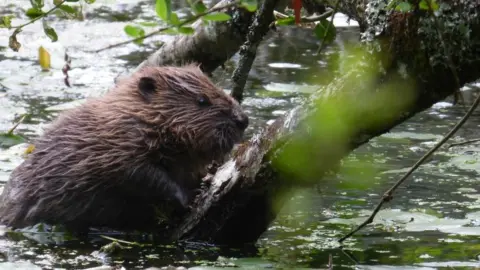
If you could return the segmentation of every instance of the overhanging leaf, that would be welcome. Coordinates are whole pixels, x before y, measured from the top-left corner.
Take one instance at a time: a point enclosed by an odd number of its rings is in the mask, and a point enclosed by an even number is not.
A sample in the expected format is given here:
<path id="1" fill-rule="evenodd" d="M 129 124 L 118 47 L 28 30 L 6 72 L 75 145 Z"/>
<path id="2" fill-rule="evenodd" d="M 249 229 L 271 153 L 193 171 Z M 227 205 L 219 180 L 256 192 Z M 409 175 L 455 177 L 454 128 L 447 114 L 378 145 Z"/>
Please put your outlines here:
<path id="1" fill-rule="evenodd" d="M 208 14 L 202 17 L 203 20 L 210 21 L 226 21 L 231 19 L 231 16 L 226 13 L 222 12 L 217 12 L 209 14 Z"/>
<path id="2" fill-rule="evenodd" d="M 171 15 L 170 19 L 170 23 L 173 25 L 179 25 L 181 23 L 179 19 L 177 14 L 174 12 L 172 12 Z"/>
<path id="3" fill-rule="evenodd" d="M 75 14 L 77 12 L 75 8 L 71 6 L 64 4 L 63 4 L 59 6 L 59 10 L 60 9 L 65 12 L 71 14 Z"/>
<path id="4" fill-rule="evenodd" d="M 43 28 L 46 35 L 50 38 L 52 42 L 56 42 L 58 39 L 58 35 L 57 35 L 55 30 L 47 24 L 47 23 L 44 19 L 43 24 Z"/>
<path id="5" fill-rule="evenodd" d="M 411 7 L 410 3 L 406 2 L 400 2 L 395 8 L 395 10 L 403 12 L 407 12 L 412 10 L 412 5 Z"/>
<path id="6" fill-rule="evenodd" d="M 277 24 L 275 25 L 294 25 L 295 23 L 295 18 L 293 17 L 289 17 L 287 18 L 277 19 L 275 23 Z"/>
<path id="7" fill-rule="evenodd" d="M 139 38 L 145 35 L 145 31 L 142 27 L 130 25 L 126 25 L 124 28 L 125 33 L 130 36 L 134 38 Z M 135 41 L 136 44 L 141 44 L 143 41 L 143 39 L 140 39 Z"/>
<path id="8" fill-rule="evenodd" d="M 253 12 L 257 10 L 258 6 L 258 2 L 255 0 L 243 0 L 240 2 L 240 6 L 245 8 L 246 9 L 250 12 Z"/>
<path id="9" fill-rule="evenodd" d="M 318 39 L 323 40 L 328 43 L 332 42 L 335 38 L 336 34 L 336 30 L 333 24 L 329 24 L 331 23 L 327 19 L 323 19 L 318 23 L 314 29 L 314 32 Z"/>
<path id="10" fill-rule="evenodd" d="M 179 27 L 178 30 L 179 33 L 186 34 L 193 34 L 195 32 L 193 28 L 191 27 Z"/>
<path id="11" fill-rule="evenodd" d="M 31 8 L 27 10 L 25 14 L 31 19 L 33 19 L 43 15 L 44 13 L 43 11 L 37 8 Z"/>
<path id="12" fill-rule="evenodd" d="M 202 1 L 195 1 L 192 4 L 190 0 L 189 3 L 192 9 L 195 14 L 199 14 L 203 13 L 208 9 Z"/>
<path id="13" fill-rule="evenodd" d="M 0 28 L 11 28 L 11 21 L 13 17 L 12 15 L 7 15 L 9 16 L 0 16 Z"/>
<path id="14" fill-rule="evenodd" d="M 434 0 L 421 0 L 419 3 L 419 8 L 422 10 L 428 10 L 432 9 L 434 11 L 438 10 L 439 7 L 437 2 Z"/>
<path id="15" fill-rule="evenodd" d="M 30 2 L 33 8 L 40 9 L 44 6 L 44 1 L 42 0 L 30 0 Z"/>
<path id="16" fill-rule="evenodd" d="M 138 22 L 138 24 L 146 27 L 157 27 L 160 25 L 156 22 Z"/>
<path id="17" fill-rule="evenodd" d="M 144 31 L 143 28 L 139 27 L 140 26 L 126 25 L 124 28 L 125 33 L 130 36 L 135 38 L 140 36 L 144 35 Z"/>
<path id="18" fill-rule="evenodd" d="M 170 21 L 171 13 L 171 1 L 169 0 L 156 0 L 156 5 L 155 9 L 157 14 L 163 21 L 168 22 Z"/>

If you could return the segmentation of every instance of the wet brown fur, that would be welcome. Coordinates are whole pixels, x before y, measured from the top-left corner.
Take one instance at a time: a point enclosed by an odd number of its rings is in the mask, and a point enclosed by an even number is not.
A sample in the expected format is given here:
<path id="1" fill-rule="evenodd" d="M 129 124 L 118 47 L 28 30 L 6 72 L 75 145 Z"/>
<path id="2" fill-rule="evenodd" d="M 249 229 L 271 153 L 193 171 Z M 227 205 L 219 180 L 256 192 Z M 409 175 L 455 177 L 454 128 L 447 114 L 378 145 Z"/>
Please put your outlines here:
<path id="1" fill-rule="evenodd" d="M 241 138 L 248 123 L 248 119 L 237 102 L 212 84 L 196 65 L 181 67 L 146 67 L 118 83 L 116 87 L 100 98 L 88 100 L 85 104 L 63 113 L 34 143 L 36 148 L 21 165 L 14 170 L 0 198 L 0 223 L 18 228 L 42 222 L 53 224 L 64 224 L 72 228 L 105 227 L 126 230 L 143 230 L 152 228 L 156 225 L 155 207 L 165 203 L 184 209 L 192 197 L 193 191 L 197 188 L 208 164 L 224 157 Z"/>

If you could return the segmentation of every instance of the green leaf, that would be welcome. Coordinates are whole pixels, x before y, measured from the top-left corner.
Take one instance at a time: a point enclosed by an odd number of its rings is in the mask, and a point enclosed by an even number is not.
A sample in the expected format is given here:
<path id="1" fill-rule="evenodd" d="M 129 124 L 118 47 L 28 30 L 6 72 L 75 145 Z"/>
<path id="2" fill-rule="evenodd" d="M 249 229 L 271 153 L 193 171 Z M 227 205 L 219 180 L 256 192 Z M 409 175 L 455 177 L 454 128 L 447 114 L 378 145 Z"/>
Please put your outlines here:
<path id="1" fill-rule="evenodd" d="M 276 25 L 294 25 L 295 23 L 295 18 L 293 17 L 289 17 L 287 18 L 277 19 L 276 21 Z"/>
<path id="2" fill-rule="evenodd" d="M 170 19 L 170 23 L 173 25 L 179 25 L 181 23 L 179 19 L 177 14 L 174 12 L 172 12 L 171 15 Z"/>
<path id="3" fill-rule="evenodd" d="M 84 0 L 87 4 L 91 4 L 95 3 L 96 0 Z"/>
<path id="4" fill-rule="evenodd" d="M 59 9 L 61 9 L 61 10 L 70 14 L 75 14 L 77 12 L 75 8 L 71 6 L 64 4 L 60 6 L 59 5 Z"/>
<path id="5" fill-rule="evenodd" d="M 422 10 L 428 10 L 432 9 L 434 11 L 438 10 L 439 6 L 437 2 L 434 0 L 421 0 L 419 4 L 419 8 Z"/>
<path id="6" fill-rule="evenodd" d="M 138 26 L 126 25 L 124 28 L 125 33 L 130 36 L 134 38 L 139 38 L 144 36 L 145 34 L 145 33 L 144 29 Z M 134 43 L 138 44 L 142 44 L 143 43 L 143 39 L 138 39 L 140 40 L 136 40 Z"/>
<path id="7" fill-rule="evenodd" d="M 0 16 L 0 28 L 11 28 L 11 21 L 13 17 L 13 15 L 9 15 L 7 16 Z"/>
<path id="8" fill-rule="evenodd" d="M 217 12 L 209 14 L 208 14 L 202 17 L 203 20 L 210 21 L 226 21 L 231 19 L 231 16 L 226 13 L 222 12 Z"/>
<path id="9" fill-rule="evenodd" d="M 199 14 L 204 13 L 207 9 L 207 8 L 202 1 L 196 1 L 193 3 L 192 4 L 190 0 L 189 3 L 194 13 L 198 15 Z"/>
<path id="10" fill-rule="evenodd" d="M 169 0 L 156 0 L 156 12 L 157 14 L 163 21 L 168 22 L 170 21 L 171 13 L 171 1 Z"/>
<path id="11" fill-rule="evenodd" d="M 330 25 L 330 21 L 326 20 L 328 19 L 323 19 L 318 23 L 314 29 L 314 32 L 318 39 L 322 40 L 325 39 L 325 42 L 329 43 L 333 41 L 335 38 L 336 34 L 336 30 L 333 24 Z"/>
<path id="12" fill-rule="evenodd" d="M 172 35 L 176 35 L 180 34 L 180 33 L 177 27 L 171 27 L 173 28 L 169 28 L 162 31 L 163 34 Z"/>
<path id="13" fill-rule="evenodd" d="M 41 10 L 36 8 L 31 8 L 26 11 L 26 16 L 27 16 L 31 19 L 33 19 L 43 15 L 45 13 Z"/>
<path id="14" fill-rule="evenodd" d="M 0 133 L 0 147 L 7 148 L 21 143 L 25 142 L 25 139 L 23 137 L 9 133 Z"/>
<path id="15" fill-rule="evenodd" d="M 395 8 L 395 10 L 403 12 L 408 12 L 412 10 L 412 7 L 410 3 L 406 2 L 400 2 Z"/>
<path id="16" fill-rule="evenodd" d="M 138 26 L 128 25 L 127 24 L 124 28 L 125 33 L 130 36 L 136 38 L 144 35 L 145 32 L 144 29 Z"/>
<path id="17" fill-rule="evenodd" d="M 256 0 L 243 0 L 240 2 L 240 6 L 244 7 L 246 9 L 250 12 L 253 12 L 257 10 L 258 6 L 258 4 Z"/>
<path id="18" fill-rule="evenodd" d="M 44 1 L 42 0 L 30 0 L 30 2 L 33 8 L 39 9 L 43 8 L 44 4 Z"/>
<path id="19" fill-rule="evenodd" d="M 180 33 L 189 35 L 194 33 L 196 31 L 191 27 L 178 27 L 178 32 Z"/>
<path id="20" fill-rule="evenodd" d="M 160 25 L 156 22 L 138 22 L 138 24 L 139 24 L 146 27 L 157 27 Z"/>
<path id="21" fill-rule="evenodd" d="M 46 21 L 43 21 L 43 28 L 46 35 L 50 38 L 52 42 L 56 42 L 58 39 L 58 37 L 54 29 L 47 24 Z"/>

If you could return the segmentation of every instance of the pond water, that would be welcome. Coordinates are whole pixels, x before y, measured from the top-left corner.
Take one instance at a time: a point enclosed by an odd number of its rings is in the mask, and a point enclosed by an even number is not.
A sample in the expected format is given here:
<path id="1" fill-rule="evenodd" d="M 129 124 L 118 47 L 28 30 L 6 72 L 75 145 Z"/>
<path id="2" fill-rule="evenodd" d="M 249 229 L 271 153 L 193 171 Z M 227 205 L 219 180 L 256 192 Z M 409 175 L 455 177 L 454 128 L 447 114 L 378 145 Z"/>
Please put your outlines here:
<path id="1" fill-rule="evenodd" d="M 469 269 L 480 267 L 480 227 L 479 160 L 480 146 L 476 144 L 441 149 L 400 188 L 392 201 L 386 205 L 372 224 L 345 242 L 342 250 L 336 240 L 365 219 L 387 189 L 461 118 L 476 96 L 469 87 L 463 87 L 464 102 L 453 106 L 450 99 L 439 103 L 380 137 L 374 139 L 348 156 L 339 174 L 322 181 L 316 189 L 303 190 L 296 193 L 254 247 L 239 249 L 174 246 L 133 246 L 107 256 L 99 250 L 110 241 L 96 238 L 87 243 L 46 244 L 41 234 L 25 236 L 2 233 L 0 240 L 0 269 L 83 269 L 108 265 L 114 266 L 121 265 L 128 269 L 166 266 L 239 267 L 246 269 L 281 268 L 325 268 L 331 254 L 334 269 Z M 27 27 L 18 37 L 23 49 L 17 53 L 5 48 L 8 43 L 8 31 L 0 28 L 0 132 L 6 132 L 24 114 L 29 114 L 16 130 L 17 134 L 30 138 L 36 136 L 61 110 L 86 97 L 101 95 L 111 87 L 116 76 L 134 68 L 154 50 L 157 42 L 171 37 L 156 37 L 143 47 L 132 44 L 98 53 L 90 52 L 127 39 L 122 28 L 129 23 L 155 20 L 155 13 L 151 1 L 141 2 L 130 0 L 109 1 L 105 0 L 86 8 L 84 12 L 85 20 L 51 20 L 50 24 L 58 31 L 60 41 L 52 44 L 44 35 L 39 23 Z M 248 81 L 244 106 L 251 118 L 248 134 L 252 134 L 300 102 L 312 86 L 312 80 L 317 84 L 327 83 L 331 77 L 346 44 L 358 42 L 358 31 L 356 27 L 339 28 L 336 43 L 317 55 L 319 43 L 310 30 L 290 28 L 269 35 L 261 47 Z M 6 182 L 12 169 L 22 161 L 20 154 L 25 145 L 0 148 L 0 183 Z M 459 141 L 475 138 L 479 127 L 478 110 L 452 140 Z M 0 1 L 0 15 L 13 13 L 21 17 L 22 9 L 28 7 L 29 1 L 8 1 Z M 52 55 L 52 71 L 42 72 L 38 64 L 37 56 L 39 46 L 44 46 Z M 229 88 L 229 77 L 237 57 L 226 63 L 226 70 L 215 71 L 215 80 L 222 86 Z M 65 49 L 72 58 L 72 69 L 69 73 L 72 88 L 64 87 L 62 69 Z M 338 16 L 336 25 L 346 24 L 345 18 Z M 24 20 L 14 20 L 15 26 Z"/>

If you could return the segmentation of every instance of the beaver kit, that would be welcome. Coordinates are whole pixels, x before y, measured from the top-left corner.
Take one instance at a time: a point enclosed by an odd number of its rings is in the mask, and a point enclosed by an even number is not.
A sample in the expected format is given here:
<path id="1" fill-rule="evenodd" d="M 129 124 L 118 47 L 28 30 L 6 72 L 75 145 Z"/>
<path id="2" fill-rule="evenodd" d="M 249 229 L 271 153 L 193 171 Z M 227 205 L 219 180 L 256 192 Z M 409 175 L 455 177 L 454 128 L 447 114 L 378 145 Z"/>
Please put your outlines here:
<path id="1" fill-rule="evenodd" d="M 0 197 L 0 223 L 17 229 L 39 223 L 61 224 L 72 230 L 84 230 L 90 227 L 103 227 L 122 230 L 150 230 L 156 227 L 159 206 L 166 205 L 170 208 L 185 210 L 198 190 L 208 165 L 225 157 L 242 138 L 249 119 L 235 100 L 214 85 L 196 65 L 180 67 L 145 67 L 117 84 L 114 88 L 102 97 L 89 100 L 79 107 L 63 112 L 40 137 L 34 141 L 35 149 L 12 173 Z"/>

